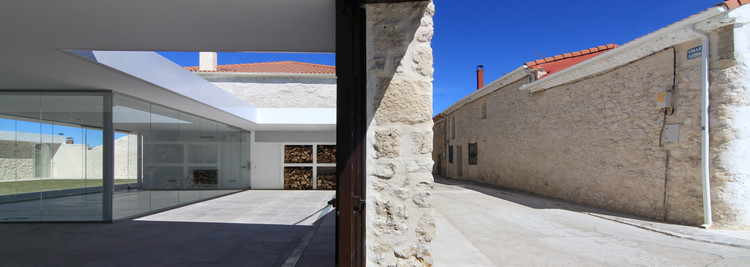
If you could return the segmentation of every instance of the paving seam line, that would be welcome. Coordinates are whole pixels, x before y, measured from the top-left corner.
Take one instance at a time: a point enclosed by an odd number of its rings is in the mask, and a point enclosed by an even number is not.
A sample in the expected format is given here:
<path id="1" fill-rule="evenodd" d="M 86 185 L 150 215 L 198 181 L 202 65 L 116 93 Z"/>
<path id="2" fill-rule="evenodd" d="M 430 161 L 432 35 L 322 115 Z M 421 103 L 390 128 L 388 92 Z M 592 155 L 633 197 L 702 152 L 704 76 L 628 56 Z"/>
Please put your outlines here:
<path id="1" fill-rule="evenodd" d="M 321 213 L 318 218 L 313 224 L 312 226 L 305 234 L 298 245 L 286 260 L 282 266 L 285 267 L 294 267 L 297 263 L 301 257 L 303 253 L 307 248 L 314 235 L 318 230 L 322 223 L 321 218 L 328 213 L 332 205 L 328 204 L 327 206 L 323 208 Z"/>
<path id="2" fill-rule="evenodd" d="M 587 212 L 582 213 L 595 217 L 636 227 L 642 229 L 670 236 L 693 241 L 722 245 L 740 248 L 750 248 L 750 245 L 737 244 L 721 241 L 711 240 L 698 238 L 687 235 L 677 233 L 665 230 L 662 230 L 637 224 L 600 215 Z"/>

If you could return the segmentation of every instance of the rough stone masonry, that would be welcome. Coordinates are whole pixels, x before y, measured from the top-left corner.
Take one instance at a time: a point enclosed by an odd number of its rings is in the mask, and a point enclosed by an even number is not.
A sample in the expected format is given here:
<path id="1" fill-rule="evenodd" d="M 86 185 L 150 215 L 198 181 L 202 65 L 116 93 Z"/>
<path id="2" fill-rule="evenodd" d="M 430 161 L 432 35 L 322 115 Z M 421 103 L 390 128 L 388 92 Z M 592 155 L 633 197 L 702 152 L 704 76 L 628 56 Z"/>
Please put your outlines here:
<path id="1" fill-rule="evenodd" d="M 368 96 L 367 169 L 367 216 L 366 221 L 367 257 L 368 265 L 387 266 L 428 266 L 432 264 L 430 245 L 435 233 L 435 225 L 432 213 L 431 192 L 433 181 L 432 174 L 432 87 L 433 61 L 431 45 L 433 26 L 434 4 L 430 1 L 411 3 L 373 4 L 367 6 L 367 92 Z"/>

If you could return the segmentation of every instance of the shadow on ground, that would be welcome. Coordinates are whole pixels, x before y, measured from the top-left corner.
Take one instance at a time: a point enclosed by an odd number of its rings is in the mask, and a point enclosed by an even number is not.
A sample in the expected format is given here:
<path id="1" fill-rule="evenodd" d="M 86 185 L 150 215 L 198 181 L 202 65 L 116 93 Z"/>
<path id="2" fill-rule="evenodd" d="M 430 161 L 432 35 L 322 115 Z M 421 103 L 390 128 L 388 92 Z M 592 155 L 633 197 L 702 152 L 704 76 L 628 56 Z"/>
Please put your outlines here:
<path id="1" fill-rule="evenodd" d="M 522 191 L 485 184 L 472 181 L 464 180 L 451 179 L 435 176 L 435 182 L 446 185 L 457 186 L 484 194 L 490 196 L 502 199 L 532 208 L 537 209 L 560 209 L 577 212 L 613 216 L 657 222 L 662 222 L 662 220 L 656 220 L 652 218 L 647 218 L 621 212 L 583 205 L 569 201 L 540 195 Z"/>
<path id="2" fill-rule="evenodd" d="M 111 224 L 97 223 L 10 223 L 0 224 L 0 261 L 2 266 L 282 266 L 299 246 L 301 240 L 312 230 L 318 230 L 301 256 L 297 266 L 333 266 L 334 258 L 334 237 L 329 237 L 335 229 L 335 216 L 332 211 L 311 226 L 180 222 L 139 221 L 131 220 Z M 306 260 L 316 260 L 315 264 L 307 264 Z"/>

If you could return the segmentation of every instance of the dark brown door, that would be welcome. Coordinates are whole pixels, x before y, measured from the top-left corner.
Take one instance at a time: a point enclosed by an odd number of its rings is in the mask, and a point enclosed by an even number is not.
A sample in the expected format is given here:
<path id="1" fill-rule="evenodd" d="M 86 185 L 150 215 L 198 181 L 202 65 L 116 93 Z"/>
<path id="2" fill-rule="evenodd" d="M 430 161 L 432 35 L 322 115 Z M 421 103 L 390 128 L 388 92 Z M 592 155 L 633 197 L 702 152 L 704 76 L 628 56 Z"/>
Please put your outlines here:
<path id="1" fill-rule="evenodd" d="M 336 239 L 336 266 L 365 266 L 364 222 L 365 144 L 366 127 L 365 48 L 365 10 L 356 0 L 336 0 L 336 59 L 337 81 L 337 156 Z"/>

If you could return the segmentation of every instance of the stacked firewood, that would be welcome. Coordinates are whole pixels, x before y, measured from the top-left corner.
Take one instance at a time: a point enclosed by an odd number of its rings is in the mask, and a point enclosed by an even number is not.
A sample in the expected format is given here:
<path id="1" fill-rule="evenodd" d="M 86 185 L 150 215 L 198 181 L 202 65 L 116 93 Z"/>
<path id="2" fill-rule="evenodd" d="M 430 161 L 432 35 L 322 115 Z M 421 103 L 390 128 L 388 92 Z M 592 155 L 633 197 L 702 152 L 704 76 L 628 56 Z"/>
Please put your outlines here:
<path id="1" fill-rule="evenodd" d="M 313 185 L 312 174 L 312 168 L 308 167 L 285 167 L 284 170 L 284 189 L 289 190 L 303 190 L 312 189 Z"/>
<path id="2" fill-rule="evenodd" d="M 312 147 L 311 145 L 286 145 L 284 151 L 284 163 L 312 163 L 313 156 Z"/>
<path id="3" fill-rule="evenodd" d="M 332 171 L 322 172 L 319 170 L 317 177 L 317 189 L 320 190 L 335 190 L 336 188 L 336 175 L 335 170 Z"/>
<path id="4" fill-rule="evenodd" d="M 336 146 L 334 145 L 319 145 L 317 149 L 317 162 L 320 163 L 336 163 Z"/>

